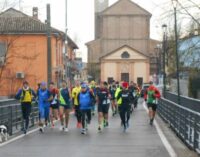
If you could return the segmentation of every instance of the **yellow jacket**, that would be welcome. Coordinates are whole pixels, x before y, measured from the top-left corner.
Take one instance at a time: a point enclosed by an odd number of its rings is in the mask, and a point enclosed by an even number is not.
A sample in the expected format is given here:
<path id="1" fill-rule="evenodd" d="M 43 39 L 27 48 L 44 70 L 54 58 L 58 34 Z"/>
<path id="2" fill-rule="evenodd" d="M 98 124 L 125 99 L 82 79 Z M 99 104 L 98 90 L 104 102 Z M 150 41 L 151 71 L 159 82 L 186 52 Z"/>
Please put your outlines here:
<path id="1" fill-rule="evenodd" d="M 117 99 L 119 92 L 120 94 L 121 88 L 119 86 L 116 90 L 115 95 L 115 99 Z M 122 104 L 122 98 L 120 98 L 117 100 L 117 104 L 120 105 Z"/>
<path id="2" fill-rule="evenodd" d="M 74 106 L 75 104 L 76 106 L 79 105 L 78 102 L 78 94 L 80 93 L 81 89 L 81 87 L 74 87 L 72 91 L 72 97 L 74 102 Z"/>

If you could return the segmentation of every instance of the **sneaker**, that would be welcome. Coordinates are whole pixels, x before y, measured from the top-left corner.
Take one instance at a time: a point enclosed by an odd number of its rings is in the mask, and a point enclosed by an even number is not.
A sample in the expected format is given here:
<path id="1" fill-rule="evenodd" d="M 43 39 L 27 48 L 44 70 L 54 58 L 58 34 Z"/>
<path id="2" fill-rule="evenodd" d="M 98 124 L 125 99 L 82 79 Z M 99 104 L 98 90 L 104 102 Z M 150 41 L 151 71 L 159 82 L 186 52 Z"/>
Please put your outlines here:
<path id="1" fill-rule="evenodd" d="M 129 128 L 130 124 L 129 126 L 129 122 L 126 123 L 127 128 Z"/>
<path id="2" fill-rule="evenodd" d="M 69 132 L 69 130 L 66 126 L 66 128 L 64 128 L 64 132 Z"/>
<path id="3" fill-rule="evenodd" d="M 109 125 L 108 120 L 105 124 L 105 127 L 108 127 Z"/>
<path id="4" fill-rule="evenodd" d="M 44 127 L 40 127 L 39 130 L 41 133 L 44 133 Z"/>
<path id="5" fill-rule="evenodd" d="M 64 126 L 60 126 L 60 131 L 64 131 Z"/>
<path id="6" fill-rule="evenodd" d="M 102 131 L 102 130 L 100 126 L 98 128 L 99 133 L 100 132 Z"/>
<path id="7" fill-rule="evenodd" d="M 23 132 L 26 136 L 27 133 L 27 130 L 25 129 L 24 128 Z"/>
<path id="8" fill-rule="evenodd" d="M 123 131 L 124 132 L 126 132 L 127 128 L 127 126 L 125 124 Z"/>
<path id="9" fill-rule="evenodd" d="M 82 129 L 81 132 L 81 134 L 86 134 L 86 129 Z"/>
<path id="10" fill-rule="evenodd" d="M 150 125 L 153 126 L 153 123 L 154 119 L 150 119 Z"/>

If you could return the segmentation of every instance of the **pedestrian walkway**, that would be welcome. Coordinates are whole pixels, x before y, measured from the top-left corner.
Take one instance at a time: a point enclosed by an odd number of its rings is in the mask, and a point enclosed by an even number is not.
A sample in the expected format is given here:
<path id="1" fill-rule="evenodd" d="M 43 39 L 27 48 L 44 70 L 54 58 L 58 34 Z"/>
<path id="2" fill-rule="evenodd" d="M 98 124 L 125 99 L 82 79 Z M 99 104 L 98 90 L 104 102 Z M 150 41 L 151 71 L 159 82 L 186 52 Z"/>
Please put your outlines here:
<path id="1" fill-rule="evenodd" d="M 109 128 L 104 129 L 102 133 L 97 133 L 97 118 L 95 117 L 93 118 L 87 135 L 81 135 L 79 130 L 75 128 L 76 124 L 75 117 L 72 116 L 70 124 L 70 132 L 66 133 L 59 131 L 59 127 L 52 129 L 47 127 L 44 134 L 35 132 L 24 137 L 14 142 L 4 146 L 0 148 L 0 157 L 60 157 L 64 156 L 73 157 L 135 157 L 170 157 L 157 132 L 156 128 L 149 125 L 148 117 L 146 112 L 142 104 L 140 104 L 137 109 L 131 117 L 130 125 L 131 125 L 127 132 L 123 134 L 123 129 L 121 128 L 120 123 L 119 117 L 110 117 L 110 124 Z"/>

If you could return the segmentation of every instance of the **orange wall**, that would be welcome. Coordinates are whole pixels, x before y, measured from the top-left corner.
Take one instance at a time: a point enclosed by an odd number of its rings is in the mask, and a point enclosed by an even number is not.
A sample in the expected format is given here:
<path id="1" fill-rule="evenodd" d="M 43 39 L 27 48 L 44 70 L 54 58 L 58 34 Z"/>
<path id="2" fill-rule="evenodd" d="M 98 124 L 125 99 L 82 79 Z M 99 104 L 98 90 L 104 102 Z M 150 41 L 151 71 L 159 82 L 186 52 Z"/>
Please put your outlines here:
<path id="1" fill-rule="evenodd" d="M 26 80 L 31 84 L 29 85 L 35 89 L 37 88 L 37 84 L 42 81 L 47 81 L 47 37 L 44 35 L 21 35 L 19 36 L 0 36 L 0 41 L 6 41 L 11 44 L 11 45 L 8 50 L 7 60 L 3 70 L 2 76 L 0 79 L 0 96 L 6 96 L 15 94 L 18 89 L 20 88 L 23 81 L 23 79 L 16 79 L 16 72 L 24 72 L 25 76 L 24 80 Z M 52 37 L 52 66 L 53 70 L 57 66 L 63 67 L 62 50 L 63 44 L 62 40 Z M 52 72 L 53 79 L 55 82 L 55 72 Z M 56 45 L 60 45 L 60 47 L 58 46 Z M 0 68 L 1 72 L 2 68 Z"/>

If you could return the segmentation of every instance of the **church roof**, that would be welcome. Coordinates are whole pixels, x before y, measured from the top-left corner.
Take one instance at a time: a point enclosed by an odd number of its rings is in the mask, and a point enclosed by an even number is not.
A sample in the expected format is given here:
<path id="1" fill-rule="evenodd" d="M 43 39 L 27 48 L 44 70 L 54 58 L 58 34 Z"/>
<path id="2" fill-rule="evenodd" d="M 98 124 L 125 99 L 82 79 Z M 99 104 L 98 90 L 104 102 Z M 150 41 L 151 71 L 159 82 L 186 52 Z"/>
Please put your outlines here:
<path id="1" fill-rule="evenodd" d="M 100 59 L 104 59 L 103 58 L 108 56 L 114 53 L 119 50 L 125 48 L 123 47 L 127 47 L 132 50 L 142 55 L 143 56 L 147 57 L 148 59 L 149 57 L 149 56 L 135 49 L 128 45 L 124 45 L 106 54 L 102 54 L 104 55 L 100 56 Z"/>
<path id="2" fill-rule="evenodd" d="M 133 2 L 130 0 L 117 0 L 119 1 L 115 3 L 106 9 L 102 12 L 102 15 L 140 15 L 151 16 L 152 14 L 137 4 Z"/>

